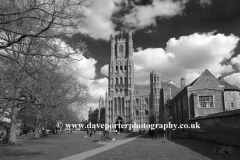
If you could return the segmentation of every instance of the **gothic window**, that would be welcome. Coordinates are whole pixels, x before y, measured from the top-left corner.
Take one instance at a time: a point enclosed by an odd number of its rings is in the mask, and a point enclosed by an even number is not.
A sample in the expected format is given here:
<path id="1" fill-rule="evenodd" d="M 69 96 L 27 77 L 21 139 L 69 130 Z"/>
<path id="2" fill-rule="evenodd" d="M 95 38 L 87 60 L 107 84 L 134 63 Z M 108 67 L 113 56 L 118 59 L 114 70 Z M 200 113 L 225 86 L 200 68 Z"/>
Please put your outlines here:
<path id="1" fill-rule="evenodd" d="M 205 108 L 212 108 L 213 106 L 213 96 L 199 96 L 199 101 L 200 107 Z"/>
<path id="2" fill-rule="evenodd" d="M 124 114 L 125 103 L 124 102 L 124 98 L 122 98 L 122 114 Z"/>
<path id="3" fill-rule="evenodd" d="M 118 97 L 118 114 L 121 114 L 121 99 L 122 98 Z"/>
<path id="4" fill-rule="evenodd" d="M 124 49 L 123 45 L 120 45 L 119 49 L 119 53 L 123 53 Z"/>
<path id="5" fill-rule="evenodd" d="M 117 114 L 117 98 L 114 98 L 114 106 L 115 114 Z"/>
<path id="6" fill-rule="evenodd" d="M 123 69 L 122 66 L 120 66 L 120 70 L 122 73 Z"/>
<path id="7" fill-rule="evenodd" d="M 136 104 L 139 105 L 139 99 L 137 97 L 136 102 Z"/>
<path id="8" fill-rule="evenodd" d="M 145 103 L 148 104 L 148 98 L 145 98 Z"/>
<path id="9" fill-rule="evenodd" d="M 148 110 L 145 110 L 145 115 L 148 115 Z"/>
<path id="10" fill-rule="evenodd" d="M 136 116 L 139 116 L 139 111 L 137 109 L 136 114 Z"/>

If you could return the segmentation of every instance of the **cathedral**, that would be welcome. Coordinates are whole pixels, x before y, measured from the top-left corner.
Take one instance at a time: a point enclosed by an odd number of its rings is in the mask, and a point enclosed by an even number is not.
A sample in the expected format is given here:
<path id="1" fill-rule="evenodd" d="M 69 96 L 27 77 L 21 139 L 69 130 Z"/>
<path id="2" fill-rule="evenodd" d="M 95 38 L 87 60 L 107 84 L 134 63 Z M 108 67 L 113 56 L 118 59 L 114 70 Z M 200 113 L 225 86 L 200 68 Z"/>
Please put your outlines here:
<path id="1" fill-rule="evenodd" d="M 134 124 L 132 123 L 140 124 L 149 123 L 149 115 L 159 112 L 158 100 L 160 96 L 161 81 L 160 80 L 161 76 L 159 72 L 154 71 L 150 73 L 150 78 L 151 82 L 150 87 L 152 89 L 147 89 L 148 91 L 143 92 L 139 92 L 134 82 L 134 71 L 133 48 L 132 32 L 125 33 L 121 32 L 120 35 L 115 36 L 111 34 L 111 55 L 109 65 L 108 82 L 108 91 L 105 96 L 105 124 Z"/>
<path id="2" fill-rule="evenodd" d="M 100 119 L 105 119 L 105 124 L 134 124 L 163 123 L 170 122 L 178 124 L 186 123 L 187 124 L 194 118 L 227 111 L 238 109 L 240 108 L 240 88 L 229 83 L 222 78 L 224 77 L 217 78 L 210 72 L 206 69 L 198 78 L 188 85 L 185 84 L 185 78 L 180 78 L 180 88 L 170 83 L 161 81 L 163 78 L 160 72 L 154 71 L 150 71 L 150 85 L 139 85 L 135 84 L 134 68 L 132 32 L 124 33 L 121 31 L 119 35 L 111 35 L 111 51 L 108 72 L 108 89 L 105 95 L 105 100 L 100 97 L 99 102 L 99 111 L 105 108 L 105 113 L 98 112 L 97 121 L 100 122 Z M 115 128 L 118 130 L 122 131 L 122 128 Z M 91 109 L 88 114 L 93 113 Z"/>

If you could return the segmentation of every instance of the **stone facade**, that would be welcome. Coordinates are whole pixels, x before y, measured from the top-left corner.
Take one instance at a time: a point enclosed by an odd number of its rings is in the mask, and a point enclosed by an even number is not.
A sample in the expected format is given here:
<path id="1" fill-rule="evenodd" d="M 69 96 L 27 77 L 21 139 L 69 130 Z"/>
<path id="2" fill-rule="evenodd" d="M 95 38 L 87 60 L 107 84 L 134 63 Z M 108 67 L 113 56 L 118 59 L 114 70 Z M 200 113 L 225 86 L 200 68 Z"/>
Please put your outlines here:
<path id="1" fill-rule="evenodd" d="M 150 113 L 158 112 L 159 108 L 159 93 L 161 86 L 160 73 L 156 72 L 150 72 L 151 89 L 152 87 L 150 94 L 149 92 L 144 94 L 140 93 L 140 95 L 135 87 L 134 78 L 134 69 L 133 50 L 133 46 L 132 33 L 130 32 L 127 33 L 127 39 L 125 33 L 121 32 L 119 36 L 111 36 L 111 59 L 109 65 L 109 77 L 108 91 L 106 99 L 105 108 L 106 112 L 105 116 L 105 120 L 106 124 L 111 124 L 122 123 L 126 124 L 133 123 L 141 124 L 145 123 L 149 123 L 149 119 Z"/>
<path id="2" fill-rule="evenodd" d="M 238 87 L 231 85 L 225 81 L 218 79 L 214 76 L 206 69 L 197 79 L 187 86 L 182 89 L 179 93 L 168 102 L 168 106 L 170 110 L 170 115 L 172 123 L 183 124 L 183 123 L 188 124 L 191 119 L 198 117 L 205 116 L 221 112 L 228 110 L 235 109 L 239 108 L 240 99 L 239 98 L 240 94 L 240 90 Z M 235 106 L 231 106 L 232 105 L 233 102 Z"/>

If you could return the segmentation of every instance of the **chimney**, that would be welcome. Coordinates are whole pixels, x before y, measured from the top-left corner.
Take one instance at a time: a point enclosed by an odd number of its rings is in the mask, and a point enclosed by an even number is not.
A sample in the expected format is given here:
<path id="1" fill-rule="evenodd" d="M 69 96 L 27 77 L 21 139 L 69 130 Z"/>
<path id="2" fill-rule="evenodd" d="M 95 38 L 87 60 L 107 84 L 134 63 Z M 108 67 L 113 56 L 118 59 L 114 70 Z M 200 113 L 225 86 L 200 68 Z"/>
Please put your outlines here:
<path id="1" fill-rule="evenodd" d="M 223 81 L 224 79 L 223 75 L 222 77 L 221 75 L 219 78 L 220 81 Z"/>
<path id="2" fill-rule="evenodd" d="M 182 89 L 186 86 L 185 83 L 185 78 L 181 78 L 180 81 L 181 89 Z"/>

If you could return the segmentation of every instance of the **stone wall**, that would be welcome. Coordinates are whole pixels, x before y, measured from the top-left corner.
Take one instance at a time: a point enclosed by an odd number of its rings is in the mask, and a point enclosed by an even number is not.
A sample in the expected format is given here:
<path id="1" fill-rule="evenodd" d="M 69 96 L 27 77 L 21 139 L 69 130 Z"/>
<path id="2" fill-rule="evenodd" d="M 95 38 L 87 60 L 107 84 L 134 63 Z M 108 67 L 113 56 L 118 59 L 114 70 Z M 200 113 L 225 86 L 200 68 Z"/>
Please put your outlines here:
<path id="1" fill-rule="evenodd" d="M 240 109 L 240 92 L 238 91 L 224 91 L 224 100 L 225 110 L 227 111 L 236 109 Z"/>
<path id="2" fill-rule="evenodd" d="M 200 129 L 191 129 L 191 137 L 197 138 L 199 139 L 203 139 L 223 144 L 235 146 L 240 146 L 240 109 L 236 109 L 238 110 L 235 110 L 224 112 L 208 115 L 209 116 L 200 117 L 190 120 L 191 125 L 192 124 L 196 123 L 196 122 L 200 124 Z"/>

